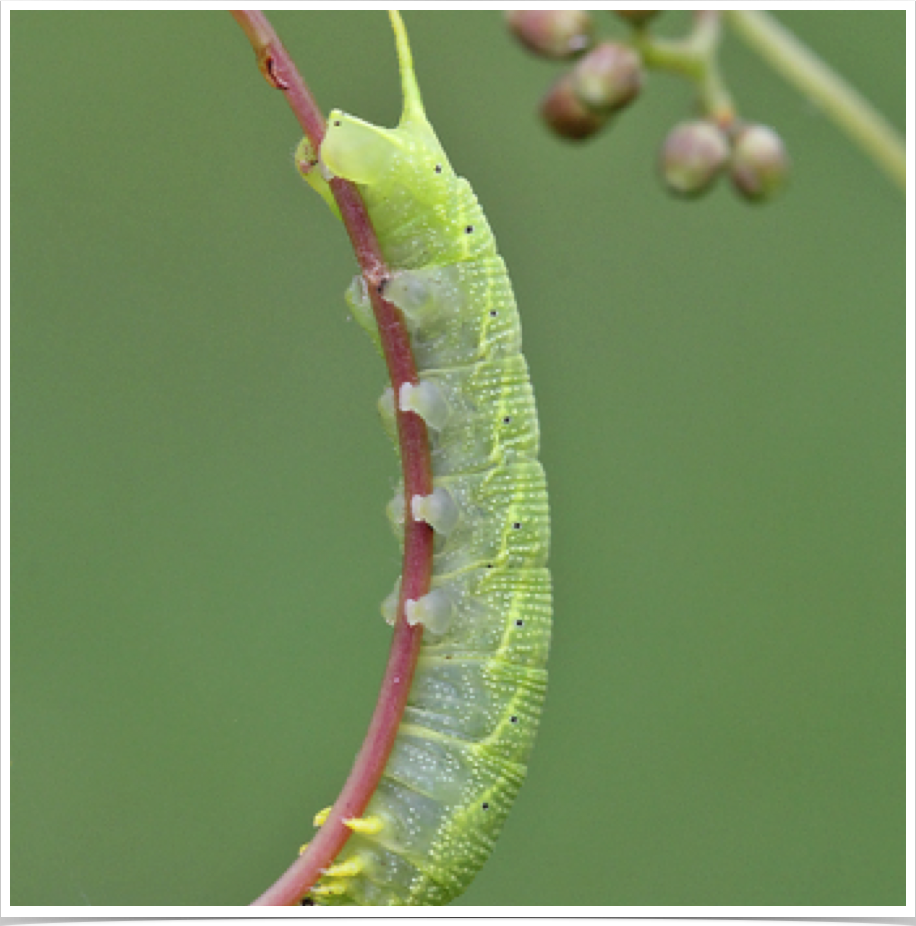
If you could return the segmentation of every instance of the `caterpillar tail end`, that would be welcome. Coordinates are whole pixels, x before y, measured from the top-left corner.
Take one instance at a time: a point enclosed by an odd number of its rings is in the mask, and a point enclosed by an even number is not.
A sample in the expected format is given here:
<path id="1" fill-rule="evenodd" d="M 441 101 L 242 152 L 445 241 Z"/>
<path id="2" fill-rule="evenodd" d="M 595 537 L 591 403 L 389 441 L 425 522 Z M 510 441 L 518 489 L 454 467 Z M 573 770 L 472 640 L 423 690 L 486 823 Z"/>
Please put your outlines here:
<path id="1" fill-rule="evenodd" d="M 334 862 L 321 871 L 319 880 L 310 888 L 306 895 L 307 901 L 320 903 L 327 902 L 334 904 L 339 903 L 341 898 L 348 893 L 351 881 L 365 872 L 366 861 L 358 854 L 353 854 L 341 861 Z M 353 833 L 368 836 L 375 836 L 383 830 L 383 822 L 380 816 L 373 815 L 361 818 L 350 818 L 342 821 Z M 328 807 L 316 814 L 314 820 L 315 826 L 322 826 L 327 820 L 332 808 Z M 308 842 L 299 849 L 300 856 L 307 848 Z"/>
<path id="2" fill-rule="evenodd" d="M 412 54 L 405 25 L 398 10 L 388 10 L 389 17 L 395 37 L 401 78 L 403 99 L 403 110 L 401 120 L 402 125 L 413 120 L 427 121 L 413 65 Z"/>

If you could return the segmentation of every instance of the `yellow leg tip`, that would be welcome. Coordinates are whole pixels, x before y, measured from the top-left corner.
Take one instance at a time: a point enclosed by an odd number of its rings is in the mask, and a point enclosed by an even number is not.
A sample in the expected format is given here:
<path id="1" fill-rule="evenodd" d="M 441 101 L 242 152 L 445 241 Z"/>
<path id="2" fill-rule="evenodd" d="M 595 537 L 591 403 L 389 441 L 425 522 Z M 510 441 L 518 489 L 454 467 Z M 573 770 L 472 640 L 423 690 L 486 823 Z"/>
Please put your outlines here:
<path id="1" fill-rule="evenodd" d="M 300 846 L 300 847 L 297 854 L 301 855 L 306 851 L 309 845 L 309 843 L 305 843 Z"/>
<path id="2" fill-rule="evenodd" d="M 356 833 L 364 835 L 377 835 L 383 828 L 383 822 L 381 818 L 375 815 L 364 818 L 353 818 L 344 820 L 344 825 Z"/>
<path id="3" fill-rule="evenodd" d="M 329 806 L 318 812 L 313 819 L 313 825 L 320 828 L 327 820 L 332 808 Z"/>
<path id="4" fill-rule="evenodd" d="M 322 871 L 323 875 L 327 877 L 338 878 L 350 878 L 355 877 L 360 874 L 363 869 L 363 863 L 357 858 L 351 858 L 344 862 L 333 864 Z"/>
<path id="5" fill-rule="evenodd" d="M 333 882 L 329 884 L 316 884 L 310 889 L 309 893 L 316 896 L 338 896 L 346 893 L 346 884 L 339 882 Z"/>

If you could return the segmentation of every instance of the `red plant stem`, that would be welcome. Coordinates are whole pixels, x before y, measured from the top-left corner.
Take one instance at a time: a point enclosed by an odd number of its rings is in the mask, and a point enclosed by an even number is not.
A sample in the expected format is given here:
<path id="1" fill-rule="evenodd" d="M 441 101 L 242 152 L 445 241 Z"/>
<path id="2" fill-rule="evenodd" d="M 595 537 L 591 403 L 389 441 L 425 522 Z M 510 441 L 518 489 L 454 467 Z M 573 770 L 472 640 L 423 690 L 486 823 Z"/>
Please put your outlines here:
<path id="1" fill-rule="evenodd" d="M 362 816 L 386 766 L 406 703 L 419 654 L 423 626 L 408 626 L 404 616 L 404 601 L 417 599 L 428 593 L 432 567 L 433 531 L 427 524 L 406 517 L 401 588 L 394 634 L 378 701 L 365 739 L 342 790 L 327 819 L 311 843 L 279 880 L 251 905 L 297 905 L 343 847 L 351 833 L 344 821 Z M 401 312 L 379 295 L 389 271 L 358 189 L 352 184 L 336 177 L 330 184 L 370 295 L 395 396 L 403 383 L 419 383 L 408 334 Z M 325 118 L 265 15 L 259 11 L 231 11 L 255 49 L 261 71 L 270 84 L 283 92 L 314 150 L 318 151 L 325 132 Z M 397 412 L 397 417 L 407 513 L 414 495 L 429 495 L 433 490 L 430 452 L 425 423 L 416 414 Z"/>

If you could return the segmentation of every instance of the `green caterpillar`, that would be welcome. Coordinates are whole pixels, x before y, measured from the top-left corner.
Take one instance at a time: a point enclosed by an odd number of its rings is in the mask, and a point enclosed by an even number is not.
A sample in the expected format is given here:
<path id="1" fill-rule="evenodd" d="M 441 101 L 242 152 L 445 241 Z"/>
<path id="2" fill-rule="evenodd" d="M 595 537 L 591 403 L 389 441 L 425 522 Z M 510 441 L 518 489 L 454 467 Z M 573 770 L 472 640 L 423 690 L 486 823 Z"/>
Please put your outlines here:
<path id="1" fill-rule="evenodd" d="M 386 427 L 394 434 L 395 405 L 423 416 L 429 428 L 435 488 L 430 496 L 412 498 L 409 513 L 401 491 L 387 509 L 396 532 L 401 533 L 405 516 L 429 522 L 437 534 L 430 594 L 406 604 L 407 621 L 424 625 L 424 641 L 406 711 L 383 777 L 354 836 L 308 896 L 317 905 L 445 905 L 465 889 L 488 856 L 523 779 L 545 693 L 551 618 L 551 585 L 548 570 L 549 523 L 545 478 L 538 460 L 539 429 L 512 288 L 488 224 L 468 182 L 455 174 L 424 112 L 402 19 L 392 10 L 404 98 L 403 114 L 396 130 L 377 127 L 336 110 L 331 113 L 318 164 L 305 141 L 297 153 L 297 162 L 315 166 L 304 177 L 336 209 L 327 182 L 334 175 L 358 184 L 391 273 L 383 295 L 405 315 L 421 383 L 384 393 L 379 405 Z M 378 344 L 378 333 L 362 277 L 358 276 L 346 295 L 354 315 Z M 393 623 L 398 590 L 381 607 Z"/>

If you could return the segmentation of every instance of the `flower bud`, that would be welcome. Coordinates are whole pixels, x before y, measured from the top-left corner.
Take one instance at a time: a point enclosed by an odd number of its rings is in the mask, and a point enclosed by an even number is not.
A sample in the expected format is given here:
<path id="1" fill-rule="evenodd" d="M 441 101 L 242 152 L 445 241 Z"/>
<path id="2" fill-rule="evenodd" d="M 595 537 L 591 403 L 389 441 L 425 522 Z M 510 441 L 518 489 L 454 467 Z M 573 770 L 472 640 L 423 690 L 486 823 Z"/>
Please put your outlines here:
<path id="1" fill-rule="evenodd" d="M 584 105 L 575 92 L 571 73 L 565 73 L 555 82 L 543 99 L 541 105 L 541 116 L 554 133 L 567 139 L 582 140 L 596 133 L 609 118 L 608 112 L 599 112 Z"/>
<path id="2" fill-rule="evenodd" d="M 590 14 L 583 10 L 508 10 L 505 15 L 508 27 L 530 51 L 547 58 L 561 59 L 573 57 L 591 46 L 593 33 L 593 24 Z"/>
<path id="3" fill-rule="evenodd" d="M 637 28 L 642 26 L 661 11 L 653 10 L 641 10 L 639 11 L 614 11 L 618 16 Z"/>
<path id="4" fill-rule="evenodd" d="M 789 169 L 789 160 L 783 143 L 779 135 L 770 127 L 757 124 L 749 124 L 739 129 L 735 137 L 730 171 L 732 181 L 737 190 L 747 199 L 758 201 L 770 198 L 785 184 Z"/>
<path id="5" fill-rule="evenodd" d="M 659 166 L 664 181 L 671 191 L 684 196 L 698 195 L 707 189 L 721 172 L 729 157 L 729 144 L 724 132 L 711 122 L 701 121 L 679 123 L 669 134 L 662 147 Z"/>
<path id="6" fill-rule="evenodd" d="M 642 86 L 643 72 L 642 60 L 638 53 L 628 46 L 612 42 L 603 42 L 594 48 L 578 61 L 572 71 L 573 87 L 580 101 L 591 109 L 611 111 L 619 110 L 629 104 L 638 94 Z"/>

